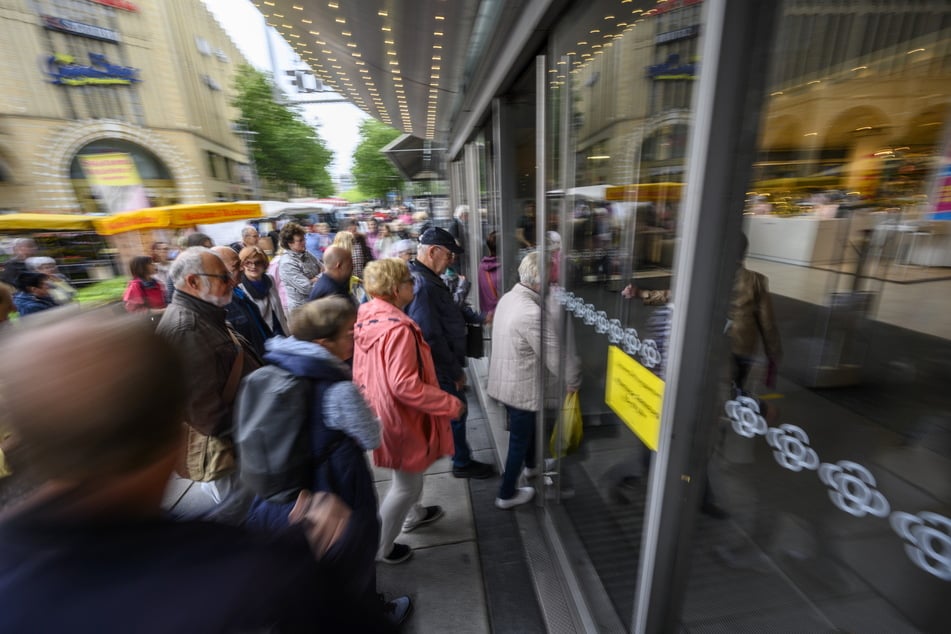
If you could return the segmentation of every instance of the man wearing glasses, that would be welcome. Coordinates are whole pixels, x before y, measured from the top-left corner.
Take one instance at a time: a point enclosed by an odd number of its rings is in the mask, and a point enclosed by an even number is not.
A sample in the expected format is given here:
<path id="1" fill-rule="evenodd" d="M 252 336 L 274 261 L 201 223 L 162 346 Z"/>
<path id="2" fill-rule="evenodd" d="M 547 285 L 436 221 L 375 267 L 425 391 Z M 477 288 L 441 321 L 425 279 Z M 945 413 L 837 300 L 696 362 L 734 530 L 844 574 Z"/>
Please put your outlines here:
<path id="1" fill-rule="evenodd" d="M 221 258 L 206 247 L 192 247 L 182 252 L 174 261 L 169 271 L 170 279 L 177 289 L 155 332 L 175 347 L 185 362 L 185 377 L 188 387 L 188 397 L 185 410 L 187 455 L 177 471 L 186 478 L 195 481 L 186 494 L 192 509 L 171 508 L 172 514 L 184 517 L 204 516 L 221 522 L 237 524 L 243 520 L 251 497 L 240 487 L 237 476 L 232 438 L 232 416 L 234 400 L 240 379 L 264 364 L 248 343 L 227 325 L 225 308 L 232 300 L 233 280 Z"/>
<path id="2" fill-rule="evenodd" d="M 416 259 L 408 264 L 414 279 L 414 299 L 406 308 L 407 314 L 418 324 L 431 350 L 440 388 L 466 403 L 465 388 L 466 340 L 466 319 L 461 307 L 453 301 L 452 295 L 441 277 L 457 255 L 464 252 L 449 232 L 437 227 L 430 227 L 420 236 Z M 496 473 L 492 466 L 472 459 L 466 436 L 466 412 L 451 422 L 454 443 L 453 475 L 458 478 L 490 478 Z"/>

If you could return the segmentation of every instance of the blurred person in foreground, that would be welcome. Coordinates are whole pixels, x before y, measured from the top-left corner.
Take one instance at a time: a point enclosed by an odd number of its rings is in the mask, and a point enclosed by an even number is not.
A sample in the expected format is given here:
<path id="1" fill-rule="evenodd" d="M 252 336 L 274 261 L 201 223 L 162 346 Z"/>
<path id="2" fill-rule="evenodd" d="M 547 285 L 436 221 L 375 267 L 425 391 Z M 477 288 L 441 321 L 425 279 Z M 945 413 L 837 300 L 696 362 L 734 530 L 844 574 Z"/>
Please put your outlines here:
<path id="1" fill-rule="evenodd" d="M 532 500 L 536 491 L 530 486 L 518 487 L 518 479 L 523 472 L 529 478 L 541 473 L 535 449 L 536 416 L 545 406 L 543 390 L 537 380 L 537 370 L 544 349 L 547 368 L 546 385 L 558 376 L 561 353 L 561 347 L 556 328 L 549 326 L 542 330 L 542 311 L 546 309 L 541 296 L 541 279 L 538 252 L 534 251 L 523 257 L 518 270 L 519 282 L 499 300 L 495 313 L 487 389 L 487 394 L 505 405 L 509 423 L 510 438 L 502 481 L 495 503 L 498 508 L 509 509 Z M 580 363 L 567 363 L 566 393 L 577 392 L 581 383 Z"/>
<path id="2" fill-rule="evenodd" d="M 353 356 L 354 346 L 353 335 L 357 312 L 356 306 L 348 298 L 328 297 L 306 303 L 291 316 L 289 337 L 277 337 L 269 341 L 265 360 L 306 383 L 308 393 L 307 418 L 299 422 L 307 427 L 313 462 L 311 480 L 307 488 L 312 491 L 325 491 L 337 494 L 351 508 L 350 530 L 335 557 L 335 563 L 347 571 L 348 592 L 362 598 L 362 616 L 371 624 L 398 626 L 406 619 L 411 609 L 410 599 L 404 596 L 384 604 L 377 593 L 375 556 L 380 534 L 376 490 L 365 452 L 378 448 L 380 444 L 380 424 L 353 382 L 350 367 L 346 364 Z M 285 528 L 293 502 L 283 503 L 268 501 L 256 496 L 245 526 L 273 531 Z M 253 398 L 254 391 L 241 391 L 237 415 L 240 422 L 245 399 Z"/>
<path id="3" fill-rule="evenodd" d="M 380 467 L 393 469 L 392 484 L 380 507 L 381 531 L 378 559 L 389 564 L 398 564 L 412 557 L 410 546 L 394 542 L 401 531 L 408 532 L 437 520 L 444 514 L 440 506 L 424 506 L 420 503 L 425 471 L 434 461 L 453 452 L 453 435 L 448 420 L 461 418 L 465 410 L 464 402 L 440 389 L 429 346 L 417 324 L 402 311 L 413 298 L 413 279 L 405 262 L 395 258 L 370 262 L 365 271 L 366 288 L 372 299 L 358 309 L 353 367 L 353 379 L 382 424 L 382 445 L 374 451 L 374 463 Z"/>
<path id="4" fill-rule="evenodd" d="M 414 281 L 414 295 L 405 312 L 417 323 L 431 349 L 439 386 L 450 395 L 460 399 L 465 403 L 467 318 L 463 308 L 458 305 L 441 277 L 462 249 L 448 232 L 441 228 L 431 227 L 420 236 L 416 259 L 409 264 Z M 464 413 L 451 421 L 454 445 L 453 464 L 453 477 L 482 479 L 492 477 L 495 473 L 493 466 L 472 459 L 466 436 L 466 417 Z"/>
<path id="5" fill-rule="evenodd" d="M 232 294 L 231 300 L 225 308 L 227 321 L 234 330 L 249 342 L 259 357 L 265 353 L 265 341 L 274 335 L 264 320 L 255 302 L 241 289 L 240 285 L 242 268 L 238 254 L 231 247 L 217 246 L 210 250 L 218 255 L 225 265 L 231 278 Z"/>
<path id="6" fill-rule="evenodd" d="M 127 312 L 134 313 L 143 313 L 149 315 L 161 315 L 166 308 L 165 289 L 161 282 L 154 278 L 155 266 L 153 259 L 149 256 L 137 256 L 130 261 L 130 272 L 132 277 L 127 286 L 122 298 Z"/>
<path id="7" fill-rule="evenodd" d="M 281 246 L 286 250 L 280 258 L 279 267 L 279 281 L 283 286 L 286 296 L 286 310 L 289 316 L 298 307 L 308 301 L 308 296 L 322 269 L 320 262 L 310 253 L 306 251 L 305 233 L 302 227 L 292 222 L 287 224 L 281 229 L 280 236 Z"/>
<path id="8" fill-rule="evenodd" d="M 9 316 L 15 309 L 13 301 L 13 296 L 8 287 L 4 284 L 0 284 L 0 333 L 6 327 L 9 322 Z"/>
<path id="9" fill-rule="evenodd" d="M 275 335 L 286 336 L 289 332 L 285 313 L 277 285 L 273 278 L 267 273 L 269 265 L 269 259 L 262 247 L 252 246 L 243 248 L 238 255 L 242 271 L 239 280 L 238 286 L 257 306 L 263 320 Z"/>
<path id="10" fill-rule="evenodd" d="M 69 303 L 73 300 L 77 293 L 77 289 L 70 284 L 68 278 L 60 272 L 54 258 L 45 256 L 36 256 L 28 258 L 26 262 L 28 270 L 46 275 L 50 296 L 57 305 L 64 305 Z"/>
<path id="11" fill-rule="evenodd" d="M 23 317 L 53 308 L 57 305 L 50 295 L 47 275 L 35 272 L 24 272 L 17 277 L 17 291 L 14 297 L 14 303 L 20 316 Z"/>
<path id="12" fill-rule="evenodd" d="M 232 422 L 233 407 L 240 379 L 262 365 L 262 361 L 247 341 L 237 335 L 227 324 L 225 308 L 232 299 L 232 278 L 220 257 L 209 249 L 193 247 L 183 251 L 175 260 L 169 273 L 177 291 L 155 331 L 177 349 L 184 359 L 184 375 L 188 392 L 184 414 L 186 443 L 184 464 L 178 466 L 179 475 L 201 484 L 193 488 L 202 499 L 204 508 L 199 513 L 210 511 L 207 518 L 228 523 L 240 523 L 245 517 L 251 497 L 237 479 Z"/>
<path id="13" fill-rule="evenodd" d="M 292 528 L 273 536 L 256 535 L 239 528 L 199 522 L 173 522 L 162 516 L 160 504 L 170 473 L 179 454 L 180 423 L 187 387 L 179 358 L 170 345 L 153 335 L 141 321 L 97 312 L 67 319 L 39 320 L 0 341 L 0 371 L 5 419 L 20 440 L 9 456 L 16 472 L 4 484 L 28 477 L 30 486 L 0 513 L 0 631 L 7 632 L 286 632 L 345 631 L 343 605 L 334 594 L 337 583 L 316 563 L 348 530 L 349 511 L 343 503 L 329 494 L 303 494 L 291 515 Z M 52 389 L 60 398 L 48 399 Z"/>

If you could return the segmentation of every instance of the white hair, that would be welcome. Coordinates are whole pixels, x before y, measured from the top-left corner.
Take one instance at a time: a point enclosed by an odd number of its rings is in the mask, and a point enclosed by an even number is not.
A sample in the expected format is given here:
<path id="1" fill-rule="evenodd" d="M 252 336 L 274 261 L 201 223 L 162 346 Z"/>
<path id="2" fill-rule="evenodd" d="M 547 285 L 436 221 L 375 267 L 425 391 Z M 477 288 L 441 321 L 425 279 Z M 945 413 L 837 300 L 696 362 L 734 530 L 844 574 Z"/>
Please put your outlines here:
<path id="1" fill-rule="evenodd" d="M 202 256 L 207 253 L 219 258 L 219 256 L 209 249 L 204 247 L 191 247 L 182 251 L 173 262 L 169 270 L 169 277 L 176 288 L 181 288 L 184 283 L 185 278 L 189 275 L 205 273 L 202 262 Z"/>
<path id="2" fill-rule="evenodd" d="M 463 215 L 469 213 L 469 209 L 468 205 L 462 204 L 456 207 L 454 214 L 455 218 L 459 219 L 461 220 Z"/>
<path id="3" fill-rule="evenodd" d="M 56 264 L 54 258 L 45 256 L 35 256 L 26 259 L 25 263 L 28 269 L 32 271 L 39 272 L 41 266 L 51 264 L 55 266 Z"/>
<path id="4" fill-rule="evenodd" d="M 518 269 L 520 283 L 524 285 L 537 290 L 540 286 L 541 282 L 538 261 L 538 251 L 532 251 L 523 258 Z"/>
<path id="5" fill-rule="evenodd" d="M 252 225 L 247 225 L 242 228 L 241 233 L 242 239 L 248 235 L 252 232 L 259 234 L 258 230 Z"/>

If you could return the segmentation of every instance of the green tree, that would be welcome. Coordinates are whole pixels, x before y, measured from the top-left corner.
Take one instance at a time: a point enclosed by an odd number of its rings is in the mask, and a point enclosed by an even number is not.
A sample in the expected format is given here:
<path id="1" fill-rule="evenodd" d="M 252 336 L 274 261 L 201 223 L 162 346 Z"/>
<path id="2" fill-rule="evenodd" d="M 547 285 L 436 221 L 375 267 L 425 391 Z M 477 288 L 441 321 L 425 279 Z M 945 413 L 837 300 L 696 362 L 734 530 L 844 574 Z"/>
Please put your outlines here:
<path id="1" fill-rule="evenodd" d="M 303 118 L 298 109 L 278 102 L 274 97 L 274 89 L 269 76 L 247 65 L 242 65 L 239 69 L 235 80 L 236 96 L 232 104 L 241 111 L 241 122 L 253 135 L 250 145 L 258 175 L 272 185 L 284 187 L 295 185 L 309 189 L 318 197 L 333 195 L 334 189 L 328 167 L 333 158 L 333 154 L 316 132 Z"/>
<path id="2" fill-rule="evenodd" d="M 360 190 L 367 195 L 385 200 L 387 193 L 398 188 L 402 180 L 394 165 L 379 151 L 402 133 L 374 119 L 366 119 L 361 122 L 359 130 L 360 142 L 354 152 L 352 174 Z"/>

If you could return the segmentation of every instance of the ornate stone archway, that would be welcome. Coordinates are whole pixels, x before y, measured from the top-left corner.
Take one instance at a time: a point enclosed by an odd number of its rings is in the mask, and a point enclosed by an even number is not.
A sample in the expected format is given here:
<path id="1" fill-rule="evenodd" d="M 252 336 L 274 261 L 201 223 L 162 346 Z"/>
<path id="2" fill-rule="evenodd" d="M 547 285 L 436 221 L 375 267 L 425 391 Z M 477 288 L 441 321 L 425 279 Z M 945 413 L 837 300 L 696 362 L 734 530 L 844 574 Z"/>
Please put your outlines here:
<path id="1" fill-rule="evenodd" d="M 76 154 L 86 145 L 94 141 L 106 139 L 119 139 L 139 145 L 149 150 L 167 167 L 172 176 L 182 202 L 187 203 L 205 202 L 200 179 L 194 175 L 200 172 L 181 152 L 155 131 L 115 120 L 85 120 L 70 122 L 52 130 L 36 148 L 32 164 L 33 177 L 36 184 L 35 203 L 36 208 L 47 210 L 74 211 L 79 207 L 70 178 L 70 166 Z"/>

